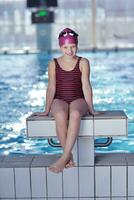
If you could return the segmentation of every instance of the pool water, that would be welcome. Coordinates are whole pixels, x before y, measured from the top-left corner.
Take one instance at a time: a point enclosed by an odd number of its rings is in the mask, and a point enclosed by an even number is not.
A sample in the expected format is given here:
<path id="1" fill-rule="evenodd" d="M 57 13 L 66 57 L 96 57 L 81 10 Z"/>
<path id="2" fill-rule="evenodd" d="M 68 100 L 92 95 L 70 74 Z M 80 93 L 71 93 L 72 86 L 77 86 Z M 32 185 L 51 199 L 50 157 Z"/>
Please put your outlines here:
<path id="1" fill-rule="evenodd" d="M 47 71 L 48 63 L 51 59 L 60 55 L 59 53 L 47 54 L 44 53 L 40 54 L 16 55 L 0 55 L 0 154 L 6 155 L 11 154 L 49 154 L 62 152 L 60 148 L 53 148 L 49 146 L 46 139 L 31 139 L 26 137 L 26 124 L 25 119 L 33 112 L 45 110 L 44 109 L 46 89 L 48 81 L 48 75 Z M 109 147 L 95 149 L 99 152 L 134 152 L 134 97 L 134 51 L 125 51 L 123 52 L 99 52 L 95 53 L 87 52 L 79 52 L 79 56 L 87 57 L 90 61 L 91 67 L 91 80 L 94 96 L 94 105 L 96 110 L 124 110 L 129 118 L 128 123 L 128 131 L 129 135 L 128 138 L 116 138 Z"/>

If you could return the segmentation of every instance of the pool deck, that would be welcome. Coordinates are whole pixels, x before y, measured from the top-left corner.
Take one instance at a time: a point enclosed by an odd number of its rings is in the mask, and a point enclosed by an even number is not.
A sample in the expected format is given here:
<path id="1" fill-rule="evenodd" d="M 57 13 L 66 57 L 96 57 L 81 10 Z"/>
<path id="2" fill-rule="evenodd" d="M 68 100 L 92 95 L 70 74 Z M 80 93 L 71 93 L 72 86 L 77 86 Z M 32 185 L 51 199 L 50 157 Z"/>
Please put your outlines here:
<path id="1" fill-rule="evenodd" d="M 94 141 L 95 136 L 104 137 L 114 136 L 127 137 L 127 115 L 122 111 L 106 111 L 102 115 L 96 116 L 86 116 L 81 119 L 81 122 L 79 134 L 72 151 L 75 163 L 76 163 L 75 167 L 64 169 L 62 173 L 56 174 L 53 173 L 48 170 L 48 166 L 55 162 L 61 155 L 56 154 L 54 155 L 42 155 L 32 156 L 28 155 L 24 156 L 0 156 L 0 199 L 3 200 L 15 199 L 19 200 L 23 199 L 28 200 L 98 200 L 134 200 L 134 154 L 108 153 L 102 154 L 98 154 L 95 152 Z M 54 119 L 50 116 L 45 116 L 41 117 L 35 113 L 27 118 L 27 137 L 42 137 L 51 138 L 56 135 L 56 128 Z"/>
<path id="2" fill-rule="evenodd" d="M 55 174 L 48 170 L 48 166 L 58 159 L 60 155 L 46 155 L 28 156 L 30 155 L 22 156 L 0 156 L 0 199 L 4 200 L 15 199 L 19 200 L 23 199 L 28 200 L 32 199 L 33 200 L 74 200 L 94 200 L 134 200 L 134 153 L 100 153 L 95 155 L 95 160 L 94 165 L 85 164 L 77 163 L 75 167 L 68 169 L 64 169 L 63 173 Z"/>

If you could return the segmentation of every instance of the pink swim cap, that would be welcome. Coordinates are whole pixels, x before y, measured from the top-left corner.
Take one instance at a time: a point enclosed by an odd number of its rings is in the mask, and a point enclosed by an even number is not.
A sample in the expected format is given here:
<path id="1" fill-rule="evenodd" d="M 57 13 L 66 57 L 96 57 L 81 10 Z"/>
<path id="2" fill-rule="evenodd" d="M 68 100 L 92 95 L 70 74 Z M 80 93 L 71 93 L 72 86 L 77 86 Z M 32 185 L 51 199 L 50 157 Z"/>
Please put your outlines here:
<path id="1" fill-rule="evenodd" d="M 78 44 L 78 37 L 77 39 L 78 35 L 76 32 L 69 28 L 65 28 L 65 29 L 61 31 L 58 38 L 59 40 L 59 45 L 60 47 L 65 44 L 70 44 L 75 43 L 73 44 Z"/>

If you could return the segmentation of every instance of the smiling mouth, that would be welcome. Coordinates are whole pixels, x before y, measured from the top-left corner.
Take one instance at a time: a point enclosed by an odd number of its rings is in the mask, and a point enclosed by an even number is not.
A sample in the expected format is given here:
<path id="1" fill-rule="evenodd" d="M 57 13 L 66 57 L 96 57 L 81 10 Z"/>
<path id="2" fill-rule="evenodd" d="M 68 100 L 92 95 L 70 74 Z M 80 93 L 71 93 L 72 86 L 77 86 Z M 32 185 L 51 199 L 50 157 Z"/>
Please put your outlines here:
<path id="1" fill-rule="evenodd" d="M 74 54 L 72 53 L 66 53 L 66 55 L 72 56 Z"/>

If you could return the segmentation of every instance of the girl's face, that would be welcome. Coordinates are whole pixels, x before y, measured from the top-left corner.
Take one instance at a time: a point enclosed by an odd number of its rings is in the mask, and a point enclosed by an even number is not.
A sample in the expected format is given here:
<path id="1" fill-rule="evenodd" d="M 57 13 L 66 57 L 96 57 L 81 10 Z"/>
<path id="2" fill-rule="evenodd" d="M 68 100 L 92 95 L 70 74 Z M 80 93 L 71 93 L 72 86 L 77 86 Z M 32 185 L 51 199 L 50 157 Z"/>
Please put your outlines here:
<path id="1" fill-rule="evenodd" d="M 64 56 L 65 55 L 70 57 L 74 57 L 76 55 L 77 49 L 77 45 L 75 44 L 65 44 L 61 46 L 61 50 Z"/>

